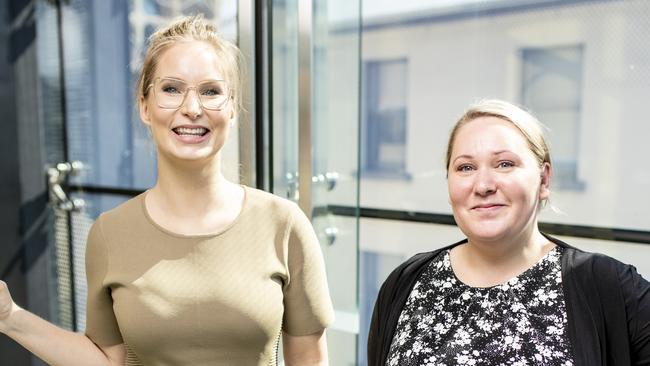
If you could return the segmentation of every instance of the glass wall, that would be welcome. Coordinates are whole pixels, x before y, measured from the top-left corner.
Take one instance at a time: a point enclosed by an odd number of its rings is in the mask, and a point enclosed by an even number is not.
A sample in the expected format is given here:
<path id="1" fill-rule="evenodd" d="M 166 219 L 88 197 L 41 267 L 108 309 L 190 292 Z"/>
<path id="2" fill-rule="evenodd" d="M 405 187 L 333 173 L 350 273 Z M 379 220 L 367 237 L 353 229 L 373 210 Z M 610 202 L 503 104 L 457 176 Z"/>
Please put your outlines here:
<path id="1" fill-rule="evenodd" d="M 65 127 L 48 123 L 54 129 L 53 133 L 67 132 L 67 154 L 70 161 L 81 161 L 85 169 L 71 182 L 81 189 L 73 196 L 84 200 L 86 206 L 80 211 L 72 214 L 70 220 L 70 234 L 61 235 L 61 241 L 71 241 L 73 296 L 65 301 L 73 301 L 77 331 L 85 329 L 85 306 L 86 290 L 84 264 L 85 244 L 90 225 L 100 213 L 115 207 L 139 192 L 152 186 L 156 177 L 156 165 L 155 148 L 149 133 L 140 120 L 135 99 L 135 87 L 147 39 L 157 27 L 180 15 L 201 13 L 216 25 L 224 37 L 236 43 L 237 38 L 237 2 L 228 1 L 132 0 L 100 1 L 72 0 L 61 5 L 61 29 L 63 48 L 63 65 L 65 104 Z M 39 37 L 39 62 L 41 62 L 44 102 L 55 99 L 52 94 L 59 92 L 58 64 L 51 60 L 59 60 L 57 43 L 46 42 L 50 37 Z M 232 181 L 239 181 L 238 133 L 234 130 L 223 152 L 224 172 Z M 56 10 L 52 5 L 39 2 L 39 27 L 56 29 Z M 60 104 L 45 103 L 43 110 L 44 118 L 51 118 L 51 111 L 58 117 Z M 65 225 L 57 231 L 68 231 Z M 67 293 L 59 290 L 60 297 Z M 66 271 L 66 264 L 59 269 Z M 56 162 L 62 161 L 64 157 L 59 157 Z"/>
<path id="2" fill-rule="evenodd" d="M 334 204 L 355 207 L 358 203 L 358 130 L 360 107 L 359 89 L 360 73 L 360 2 L 345 0 L 316 0 L 311 2 L 310 12 L 305 12 L 303 0 L 272 1 L 271 16 L 272 54 L 267 66 L 270 70 L 271 91 L 269 95 L 272 133 L 271 145 L 272 149 L 273 193 L 299 202 L 300 198 L 309 195 L 312 207 L 307 210 L 320 241 L 325 260 L 331 297 L 334 305 L 336 321 L 327 331 L 331 365 L 355 365 L 357 356 L 359 327 L 358 316 L 358 219 L 355 214 L 348 216 L 338 216 L 330 209 Z M 310 190 L 299 185 L 300 155 L 301 144 L 309 152 L 311 183 Z M 310 24 L 308 42 L 302 37 L 300 26 L 302 20 Z M 301 76 L 309 75 L 309 95 L 302 93 Z M 302 51 L 306 51 L 310 58 L 307 68 L 301 61 Z M 301 118 L 301 103 L 309 110 L 309 118 Z M 299 131 L 307 126 L 311 135 L 304 139 Z M 342 26 L 346 27 L 346 33 L 339 33 Z"/>
<path id="3" fill-rule="evenodd" d="M 615 1 L 416 1 L 363 1 L 362 69 L 362 133 L 361 207 L 398 211 L 450 215 L 444 157 L 449 132 L 453 124 L 469 104 L 484 98 L 503 98 L 527 107 L 547 126 L 555 172 L 550 201 L 554 209 L 547 208 L 541 212 L 541 221 L 606 231 L 613 228 L 649 232 L 650 176 L 650 146 L 646 141 L 650 135 L 645 109 L 650 93 L 650 2 L 639 0 Z M 417 252 L 428 251 L 457 241 L 464 236 L 455 226 L 424 224 L 366 218 L 361 220 L 360 235 L 361 256 L 360 321 L 364 335 L 378 287 L 395 265 Z M 635 265 L 642 274 L 650 277 L 650 245 L 561 236 L 568 243 L 589 250 L 603 252 Z M 365 356 L 360 353 L 360 364 L 364 364 Z"/>
<path id="4" fill-rule="evenodd" d="M 540 2 L 536 7 L 534 2 L 495 1 L 492 9 L 483 1 L 481 7 L 472 4 L 434 7 L 422 5 L 420 11 L 406 11 L 400 15 L 400 7 L 396 3 L 390 17 L 374 15 L 373 8 L 381 2 L 368 1 L 364 8 L 363 59 L 367 70 L 364 82 L 364 124 L 382 126 L 364 129 L 363 142 L 373 151 L 383 149 L 379 159 L 369 152 L 366 157 L 366 170 L 395 170 L 396 161 L 403 160 L 405 175 L 394 177 L 363 176 L 362 206 L 450 213 L 446 195 L 444 151 L 449 129 L 455 120 L 471 102 L 490 97 L 506 99 L 529 107 L 549 128 L 551 149 L 558 175 L 554 181 L 552 203 L 566 214 L 557 215 L 549 210 L 543 214 L 546 221 L 562 223 L 647 230 L 650 225 L 642 210 L 650 200 L 650 192 L 641 188 L 650 182 L 649 171 L 637 162 L 650 151 L 644 141 L 650 133 L 642 112 L 650 90 L 649 52 L 643 47 L 650 36 L 650 4 L 644 1 L 620 1 Z M 377 114 L 377 95 L 387 94 L 394 89 L 406 89 L 407 99 L 401 113 L 406 115 L 405 126 L 392 127 L 401 123 L 391 121 L 391 128 L 384 127 L 386 117 Z M 395 59 L 406 65 L 393 71 L 369 72 L 378 65 L 394 63 Z M 391 103 L 401 104 L 400 97 L 391 96 Z M 382 82 L 387 78 L 393 78 L 399 82 Z M 404 139 L 405 149 L 396 148 Z M 380 168 L 369 164 L 378 160 Z"/>
<path id="5" fill-rule="evenodd" d="M 468 105 L 482 98 L 502 98 L 528 107 L 547 125 L 555 171 L 551 200 L 554 209 L 544 209 L 541 221 L 604 231 L 614 228 L 650 233 L 650 219 L 645 208 L 650 204 L 649 125 L 645 122 L 644 106 L 650 96 L 650 4 L 645 0 L 579 1 L 539 0 L 372 1 L 318 0 L 313 2 L 312 106 L 314 226 L 323 246 L 338 320 L 329 334 L 332 365 L 364 364 L 367 329 L 377 291 L 388 273 L 411 255 L 453 243 L 464 236 L 455 226 L 377 218 L 357 218 L 359 208 L 450 216 L 444 158 L 449 129 Z M 155 181 L 155 151 L 147 130 L 140 123 L 134 99 L 134 87 L 146 40 L 157 26 L 180 14 L 201 13 L 215 22 L 228 39 L 237 40 L 237 1 L 126 0 L 104 1 L 70 0 L 62 8 L 62 32 L 68 151 L 71 160 L 81 160 L 86 168 L 74 183 L 93 190 L 76 196 L 85 200 L 86 208 L 71 218 L 77 329 L 83 330 L 85 287 L 82 261 L 88 227 L 98 214 L 121 203 L 132 193 L 148 188 Z M 273 125 L 272 145 L 255 148 L 272 149 L 273 193 L 297 200 L 298 142 L 298 0 L 271 1 L 272 34 L 271 95 L 270 114 Z M 585 249 L 603 252 L 635 265 L 643 275 L 650 276 L 650 245 L 560 236 L 569 243 Z M 39 36 L 42 94 L 60 91 L 55 40 Z M 234 133 L 225 148 L 225 167 L 228 178 L 239 181 L 238 135 Z M 55 29 L 56 19 L 53 12 L 44 12 L 40 2 L 39 27 Z M 44 118 L 61 105 L 43 105 Z"/>

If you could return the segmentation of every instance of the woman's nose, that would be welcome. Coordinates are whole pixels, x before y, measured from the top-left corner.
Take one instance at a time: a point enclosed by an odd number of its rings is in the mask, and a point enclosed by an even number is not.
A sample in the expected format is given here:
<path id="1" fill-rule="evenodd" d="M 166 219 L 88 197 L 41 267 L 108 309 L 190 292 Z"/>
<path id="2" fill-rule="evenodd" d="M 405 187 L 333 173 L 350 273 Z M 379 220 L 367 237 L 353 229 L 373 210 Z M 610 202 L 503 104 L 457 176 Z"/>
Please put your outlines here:
<path id="1" fill-rule="evenodd" d="M 493 172 L 488 169 L 479 169 L 476 175 L 475 190 L 476 193 L 482 196 L 493 194 L 497 189 L 496 181 Z"/>
<path id="2" fill-rule="evenodd" d="M 191 89 L 186 92 L 185 99 L 181 108 L 183 113 L 184 114 L 193 119 L 194 119 L 201 115 L 202 109 L 198 95 L 195 90 Z"/>

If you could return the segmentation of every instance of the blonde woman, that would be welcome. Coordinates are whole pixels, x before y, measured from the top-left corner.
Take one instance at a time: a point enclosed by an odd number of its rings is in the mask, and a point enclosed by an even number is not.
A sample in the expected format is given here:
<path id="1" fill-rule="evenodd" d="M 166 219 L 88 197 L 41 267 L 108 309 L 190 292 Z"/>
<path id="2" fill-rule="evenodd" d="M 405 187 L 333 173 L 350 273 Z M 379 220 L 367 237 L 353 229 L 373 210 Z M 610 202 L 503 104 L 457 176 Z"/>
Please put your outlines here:
<path id="1" fill-rule="evenodd" d="M 81 334 L 64 331 L 22 309 L 12 301 L 4 282 L 0 283 L 0 330 L 52 365 L 269 365 L 277 362 L 278 341 L 282 340 L 286 365 L 327 365 L 325 329 L 333 317 L 320 247 L 310 223 L 296 205 L 271 194 L 229 182 L 221 173 L 221 151 L 233 125 L 240 99 L 238 52 L 235 46 L 219 37 L 214 28 L 200 17 L 186 17 L 175 22 L 151 35 L 137 90 L 141 120 L 149 127 L 157 149 L 158 178 L 154 187 L 99 217 L 90 231 L 86 255 L 88 290 L 86 333 Z"/>
<path id="2" fill-rule="evenodd" d="M 467 239 L 435 251 L 416 255 L 395 270 L 384 283 L 376 303 L 369 336 L 368 355 L 369 365 L 510 365 L 597 366 L 650 365 L 650 283 L 637 274 L 634 268 L 604 255 L 584 252 L 538 231 L 538 212 L 548 199 L 552 172 L 550 153 L 539 123 L 532 115 L 513 104 L 497 100 L 486 100 L 470 107 L 454 126 L 449 140 L 446 159 L 449 199 L 456 222 Z"/>

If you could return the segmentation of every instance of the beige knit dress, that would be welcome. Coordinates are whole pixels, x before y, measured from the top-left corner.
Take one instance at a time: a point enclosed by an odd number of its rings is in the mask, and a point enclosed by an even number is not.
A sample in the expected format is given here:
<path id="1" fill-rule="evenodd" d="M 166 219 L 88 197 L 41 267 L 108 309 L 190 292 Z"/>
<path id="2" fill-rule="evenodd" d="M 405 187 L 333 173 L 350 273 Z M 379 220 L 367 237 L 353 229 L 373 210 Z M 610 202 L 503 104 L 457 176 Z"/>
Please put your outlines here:
<path id="1" fill-rule="evenodd" d="M 144 193 L 101 215 L 91 229 L 87 244 L 86 259 L 88 290 L 86 335 L 99 345 L 127 344 L 128 349 L 127 365 L 275 365 L 278 340 L 282 329 L 292 335 L 307 335 L 323 329 L 334 319 L 320 246 L 309 221 L 295 204 L 265 192 L 246 187 L 242 211 L 232 224 L 220 232 L 212 235 L 188 236 L 172 233 L 157 225 L 148 215 L 144 203 Z"/>

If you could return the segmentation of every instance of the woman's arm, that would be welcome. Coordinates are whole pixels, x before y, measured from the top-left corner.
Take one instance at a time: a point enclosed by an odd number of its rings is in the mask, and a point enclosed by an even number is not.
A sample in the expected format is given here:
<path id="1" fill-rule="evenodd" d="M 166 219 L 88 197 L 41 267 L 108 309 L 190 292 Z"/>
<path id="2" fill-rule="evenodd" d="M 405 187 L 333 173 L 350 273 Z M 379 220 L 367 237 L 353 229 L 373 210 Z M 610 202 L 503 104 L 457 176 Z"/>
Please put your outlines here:
<path id="1" fill-rule="evenodd" d="M 620 264 L 619 267 L 619 280 L 622 291 L 625 298 L 625 302 L 630 341 L 630 345 L 632 356 L 632 364 L 636 366 L 646 366 L 650 365 L 650 283 L 635 271 L 637 270 L 633 266 Z"/>
<path id="2" fill-rule="evenodd" d="M 302 336 L 293 336 L 283 332 L 283 346 L 285 366 L 318 366 L 329 365 L 325 329 L 313 334 Z"/>
<path id="3" fill-rule="evenodd" d="M 82 366 L 124 366 L 126 357 L 125 347 L 121 344 L 108 347 L 99 347 L 83 334 L 73 332 L 62 329 L 31 313 L 21 308 L 14 303 L 5 282 L 0 281 L 0 333 L 4 333 L 50 365 L 73 366 L 77 365 Z"/>

